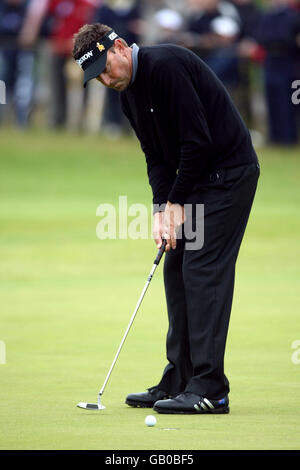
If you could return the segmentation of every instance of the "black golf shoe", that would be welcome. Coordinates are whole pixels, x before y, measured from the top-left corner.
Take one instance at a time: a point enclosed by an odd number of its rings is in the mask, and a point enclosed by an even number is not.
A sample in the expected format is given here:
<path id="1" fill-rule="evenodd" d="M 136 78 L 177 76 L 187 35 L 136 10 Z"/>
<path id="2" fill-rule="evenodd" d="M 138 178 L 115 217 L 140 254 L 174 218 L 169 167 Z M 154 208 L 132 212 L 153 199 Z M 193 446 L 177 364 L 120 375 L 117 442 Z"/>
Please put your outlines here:
<path id="1" fill-rule="evenodd" d="M 129 394 L 126 398 L 125 403 L 130 406 L 136 407 L 147 408 L 152 408 L 155 402 L 158 401 L 162 401 L 170 396 L 165 392 L 160 390 L 156 387 L 150 387 L 147 392 L 138 393 L 134 394 Z"/>
<path id="2" fill-rule="evenodd" d="M 223 398 L 218 400 L 210 400 L 204 397 L 201 397 L 200 401 L 195 405 L 195 409 L 196 409 L 198 413 L 205 413 L 210 414 L 208 413 L 217 414 L 228 414 L 230 410 L 229 405 L 229 400 L 227 396 Z"/>
<path id="3" fill-rule="evenodd" d="M 159 413 L 172 414 L 225 414 L 229 413 L 229 401 L 227 397 L 219 400 L 208 400 L 208 399 L 195 394 L 191 392 L 185 392 L 172 399 L 162 400 L 155 402 L 153 409 Z"/>

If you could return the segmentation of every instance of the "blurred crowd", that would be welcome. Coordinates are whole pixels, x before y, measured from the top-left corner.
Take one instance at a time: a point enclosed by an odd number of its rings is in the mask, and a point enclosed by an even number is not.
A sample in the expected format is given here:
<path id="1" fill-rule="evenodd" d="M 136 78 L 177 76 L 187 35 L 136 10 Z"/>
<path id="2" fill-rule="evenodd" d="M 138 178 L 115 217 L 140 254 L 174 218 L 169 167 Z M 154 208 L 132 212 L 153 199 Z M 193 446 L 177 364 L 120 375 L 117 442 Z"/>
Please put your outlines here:
<path id="1" fill-rule="evenodd" d="M 6 104 L 0 104 L 0 124 L 10 122 L 21 128 L 40 124 L 46 114 L 46 125 L 55 128 L 64 128 L 75 122 L 78 129 L 88 129 L 88 122 L 92 121 L 95 127 L 115 138 L 130 130 L 120 110 L 118 93 L 113 90 L 100 90 L 99 84 L 92 81 L 85 90 L 81 84 L 81 71 L 71 57 L 73 36 L 84 23 L 101 22 L 112 27 L 130 44 L 147 45 L 165 43 L 174 43 L 191 49 L 208 64 L 224 84 L 237 105 L 249 129 L 260 129 L 259 115 L 263 112 L 265 125 L 262 131 L 269 142 L 282 145 L 292 145 L 298 142 L 300 125 L 300 107 L 292 99 L 292 84 L 300 80 L 300 0 L 87 0 L 0 0 L 0 79 L 6 85 Z"/>

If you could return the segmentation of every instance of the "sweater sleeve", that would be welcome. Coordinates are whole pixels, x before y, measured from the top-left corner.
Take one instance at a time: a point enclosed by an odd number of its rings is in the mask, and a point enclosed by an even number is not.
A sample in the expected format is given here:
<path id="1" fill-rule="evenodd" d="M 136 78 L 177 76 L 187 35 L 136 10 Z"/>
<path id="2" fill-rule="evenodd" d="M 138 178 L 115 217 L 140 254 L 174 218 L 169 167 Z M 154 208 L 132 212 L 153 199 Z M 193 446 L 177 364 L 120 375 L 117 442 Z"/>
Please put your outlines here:
<path id="1" fill-rule="evenodd" d="M 122 94 L 121 101 L 122 110 L 128 119 L 140 143 L 142 150 L 145 155 L 147 167 L 147 171 L 149 183 L 152 189 L 153 199 L 153 213 L 159 212 L 164 210 L 166 202 L 168 201 L 168 195 L 171 189 L 177 173 L 172 174 L 172 172 L 168 169 L 166 165 L 152 149 L 150 149 L 142 135 L 140 133 L 132 117 L 126 98 Z"/>
<path id="2" fill-rule="evenodd" d="M 180 145 L 180 155 L 179 166 L 176 177 L 168 195 L 168 200 L 172 203 L 184 204 L 186 197 L 192 186 L 202 174 L 208 162 L 209 156 L 212 151 L 212 141 L 205 111 L 194 84 L 193 77 L 194 72 L 189 64 L 185 63 L 175 56 L 163 63 L 157 64 L 153 77 L 154 85 L 157 90 L 159 100 L 164 106 L 168 106 L 170 114 L 174 120 L 173 124 L 177 131 Z"/>

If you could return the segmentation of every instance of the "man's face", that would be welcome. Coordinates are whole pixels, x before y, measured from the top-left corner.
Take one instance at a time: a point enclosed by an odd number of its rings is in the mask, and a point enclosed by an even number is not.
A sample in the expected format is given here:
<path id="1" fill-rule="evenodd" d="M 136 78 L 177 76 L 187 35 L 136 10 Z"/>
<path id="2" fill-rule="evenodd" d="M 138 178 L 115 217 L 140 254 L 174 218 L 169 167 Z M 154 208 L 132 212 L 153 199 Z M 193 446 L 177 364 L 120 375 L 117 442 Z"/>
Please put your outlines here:
<path id="1" fill-rule="evenodd" d="M 126 47 L 121 41 L 116 40 L 114 47 L 107 52 L 107 56 L 106 67 L 102 73 L 97 77 L 97 80 L 107 87 L 115 90 L 120 92 L 125 90 L 129 85 L 131 81 L 132 73 L 132 67 L 131 52 L 130 48 Z"/>

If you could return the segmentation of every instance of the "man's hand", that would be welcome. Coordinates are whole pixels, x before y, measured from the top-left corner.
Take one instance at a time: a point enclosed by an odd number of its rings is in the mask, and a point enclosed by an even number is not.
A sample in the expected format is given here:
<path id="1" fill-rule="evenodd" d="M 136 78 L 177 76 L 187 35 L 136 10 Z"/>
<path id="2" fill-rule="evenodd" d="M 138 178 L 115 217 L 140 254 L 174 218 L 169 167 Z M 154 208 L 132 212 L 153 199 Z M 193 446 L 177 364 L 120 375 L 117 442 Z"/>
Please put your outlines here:
<path id="1" fill-rule="evenodd" d="M 164 250 L 169 251 L 171 247 L 172 249 L 176 249 L 176 238 L 178 230 L 185 221 L 185 216 L 184 207 L 178 204 L 174 204 L 167 202 L 163 215 L 163 229 L 162 234 L 163 238 L 167 241 L 166 249 Z"/>
<path id="2" fill-rule="evenodd" d="M 157 212 L 154 214 L 153 229 L 153 237 L 155 242 L 157 246 L 157 248 L 160 248 L 162 244 L 163 226 L 163 217 L 164 213 L 162 212 Z"/>

